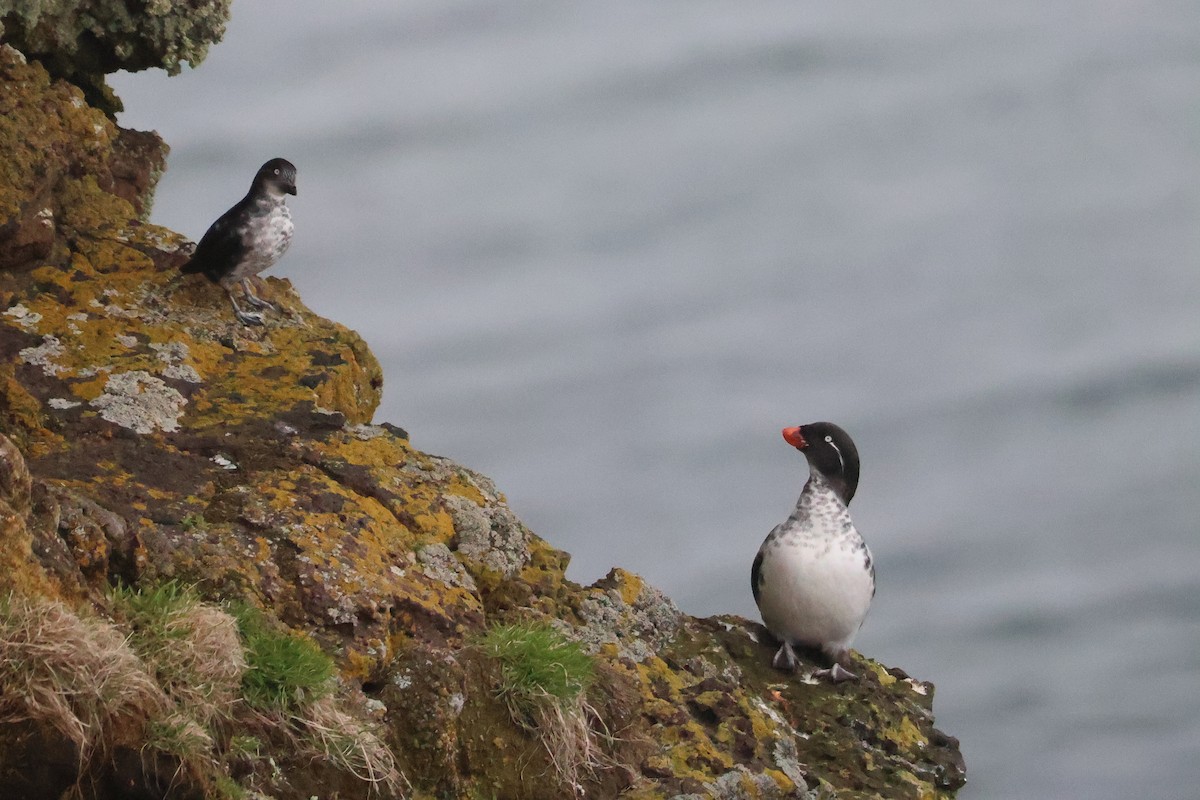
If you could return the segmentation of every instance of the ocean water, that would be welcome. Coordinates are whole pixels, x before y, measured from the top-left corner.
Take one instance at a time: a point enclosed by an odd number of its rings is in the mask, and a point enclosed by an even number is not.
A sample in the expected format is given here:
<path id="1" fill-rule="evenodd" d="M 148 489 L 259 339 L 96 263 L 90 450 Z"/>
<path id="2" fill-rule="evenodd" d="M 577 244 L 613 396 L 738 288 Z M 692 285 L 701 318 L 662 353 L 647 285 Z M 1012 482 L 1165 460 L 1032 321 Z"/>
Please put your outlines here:
<path id="1" fill-rule="evenodd" d="M 116 75 L 126 126 L 160 131 L 173 148 L 152 219 L 196 238 L 244 192 L 258 164 L 278 154 L 298 164 L 297 237 L 274 273 L 294 280 L 312 307 L 361 331 L 383 363 L 387 382 L 378 418 L 406 427 L 419 447 L 451 456 L 494 477 L 531 528 L 574 556 L 570 576 L 588 583 L 618 564 L 643 574 L 693 614 L 755 614 L 747 572 L 763 535 L 789 512 L 806 475 L 803 458 L 780 439 L 781 427 L 828 418 L 850 430 L 864 458 L 853 512 L 875 555 L 880 587 L 857 648 L 937 684 L 938 725 L 961 739 L 970 777 L 962 798 L 1196 798 L 1200 781 L 1200 6 L 1183 2 L 731 3 L 702 0 L 573 4 L 514 0 L 325 3 L 312 0 L 237 2 L 227 36 L 195 73 Z"/>

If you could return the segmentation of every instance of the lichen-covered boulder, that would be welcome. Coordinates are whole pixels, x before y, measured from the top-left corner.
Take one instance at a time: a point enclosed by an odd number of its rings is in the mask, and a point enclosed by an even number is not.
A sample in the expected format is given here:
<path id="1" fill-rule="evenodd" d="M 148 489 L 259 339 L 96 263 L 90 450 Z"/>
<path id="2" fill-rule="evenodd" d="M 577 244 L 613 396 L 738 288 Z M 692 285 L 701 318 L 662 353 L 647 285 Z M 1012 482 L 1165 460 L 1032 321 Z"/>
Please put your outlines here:
<path id="1" fill-rule="evenodd" d="M 92 101 L 111 111 L 120 109 L 119 101 L 104 84 L 103 76 L 119 70 L 136 71 L 158 67 L 177 75 L 184 61 L 195 67 L 204 59 L 211 44 L 221 41 L 229 16 L 231 0 L 192 0 L 188 2 L 167 2 L 163 0 L 36 0 L 0 0 L 0 34 L 4 41 L 43 63 L 54 75 L 76 81 Z"/>
<path id="2" fill-rule="evenodd" d="M 12 593 L 103 615 L 115 592 L 184 585 L 212 604 L 239 600 L 335 658 L 343 705 L 321 712 L 354 734 L 345 749 L 364 758 L 337 773 L 279 741 L 183 727 L 142 726 L 160 738 L 140 749 L 132 742 L 143 728 L 124 729 L 120 743 L 163 769 L 121 770 L 114 759 L 77 759 L 72 781 L 81 796 L 236 796 L 308 797 L 335 788 L 341 797 L 652 798 L 951 797 L 964 780 L 957 745 L 932 724 L 932 686 L 859 658 L 860 682 L 832 685 L 770 669 L 772 646 L 761 626 L 733 617 L 693 619 L 637 576 L 619 569 L 589 587 L 565 580 L 568 557 L 528 530 L 485 476 L 413 447 L 401 428 L 372 422 L 382 383 L 379 366 L 358 334 L 308 311 L 285 279 L 267 280 L 281 313 L 268 315 L 266 327 L 246 328 L 235 320 L 222 292 L 199 276 L 180 276 L 190 243 L 142 219 L 165 148 L 119 129 L 68 86 L 7 47 L 0 50 L 0 326 L 0 578 Z M 538 683 L 518 689 L 481 642 L 488 632 L 505 625 L 527 625 L 563 640 L 588 669 L 565 705 L 536 705 L 552 695 Z M 52 730 L 5 717 L 0 702 L 0 740 L 71 754 Z M 189 770 L 188 742 L 207 742 L 202 769 Z M 6 763 L 0 758 L 0 796 L 34 789 L 5 783 Z M 406 779 L 374 780 L 379 762 Z"/>
<path id="3" fill-rule="evenodd" d="M 27 62 L 22 54 L 8 45 L 0 45 L 0 149 L 5 157 L 0 163 L 0 262 L 8 271 L 46 264 L 64 265 L 71 256 L 66 244 L 70 231 L 91 231 L 100 221 L 128 217 L 129 210 L 114 203 L 124 199 L 138 220 L 148 215 L 153 188 L 165 165 L 167 148 L 155 134 L 119 129 L 103 113 L 86 104 L 81 89 L 61 81 L 53 81 L 42 66 Z"/>

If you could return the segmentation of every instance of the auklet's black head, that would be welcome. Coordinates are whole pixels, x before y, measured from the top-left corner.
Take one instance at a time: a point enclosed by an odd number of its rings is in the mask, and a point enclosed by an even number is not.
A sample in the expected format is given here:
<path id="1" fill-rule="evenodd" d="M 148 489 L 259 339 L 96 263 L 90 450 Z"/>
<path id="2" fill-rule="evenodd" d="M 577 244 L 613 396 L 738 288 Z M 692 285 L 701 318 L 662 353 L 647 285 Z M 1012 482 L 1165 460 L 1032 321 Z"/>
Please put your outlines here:
<path id="1" fill-rule="evenodd" d="M 296 178 L 297 171 L 295 166 L 284 158 L 275 158 L 265 163 L 258 171 L 252 185 L 252 192 L 266 192 L 277 195 L 286 194 L 297 195 Z"/>
<path id="2" fill-rule="evenodd" d="M 860 464 L 857 449 L 849 435 L 837 425 L 826 422 L 818 422 L 784 429 L 782 433 L 785 440 L 805 454 L 810 466 L 824 476 L 848 505 L 855 493 L 859 479 Z"/>

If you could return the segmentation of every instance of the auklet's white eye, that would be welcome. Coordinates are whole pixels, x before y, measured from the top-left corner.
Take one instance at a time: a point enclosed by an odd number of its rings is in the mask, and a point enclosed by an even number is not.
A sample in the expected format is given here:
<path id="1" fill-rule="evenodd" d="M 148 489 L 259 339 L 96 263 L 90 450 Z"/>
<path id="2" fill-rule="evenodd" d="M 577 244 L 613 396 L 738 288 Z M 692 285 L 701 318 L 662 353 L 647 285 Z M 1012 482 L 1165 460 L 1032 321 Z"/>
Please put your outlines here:
<path id="1" fill-rule="evenodd" d="M 273 171 L 275 175 L 279 175 L 280 174 L 280 170 L 277 168 L 273 170 Z"/>
<path id="2" fill-rule="evenodd" d="M 832 443 L 833 439 L 831 435 L 826 435 L 825 440 L 825 442 L 830 443 Z"/>

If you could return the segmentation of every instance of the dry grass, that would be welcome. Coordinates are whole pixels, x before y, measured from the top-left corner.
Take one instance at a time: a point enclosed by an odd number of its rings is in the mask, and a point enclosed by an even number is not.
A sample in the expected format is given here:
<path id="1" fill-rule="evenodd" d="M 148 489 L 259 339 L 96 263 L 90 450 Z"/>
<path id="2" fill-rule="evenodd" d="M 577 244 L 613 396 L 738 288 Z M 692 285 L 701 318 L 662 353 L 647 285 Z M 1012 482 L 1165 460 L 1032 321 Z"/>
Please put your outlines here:
<path id="1" fill-rule="evenodd" d="M 536 726 L 531 728 L 538 736 L 547 753 L 557 777 L 578 797 L 584 794 L 582 781 L 594 777 L 598 770 L 610 764 L 610 760 L 599 746 L 599 740 L 609 738 L 596 711 L 581 695 L 571 703 L 547 702 L 540 705 L 535 713 Z"/>
<path id="2" fill-rule="evenodd" d="M 242 680 L 242 703 L 238 721 L 262 732 L 265 738 L 283 741 L 285 749 L 326 762 L 368 784 L 373 791 L 399 796 L 406 781 L 398 769 L 392 752 L 367 724 L 346 711 L 341 701 L 334 693 L 336 668 L 331 658 L 312 641 L 272 621 L 256 608 L 241 604 L 233 608 L 246 651 L 247 670 Z"/>
<path id="3" fill-rule="evenodd" d="M 158 682 L 180 712 L 204 728 L 232 717 L 239 695 L 246 662 L 235 618 L 219 608 L 204 603 L 190 590 L 174 584 L 165 584 L 139 592 L 119 590 L 113 594 L 117 614 L 131 629 L 130 644 L 144 662 L 152 666 Z"/>
<path id="4" fill-rule="evenodd" d="M 206 725 L 216 719 L 229 717 L 239 696 L 241 683 L 247 665 L 239 637 L 236 620 L 223 610 L 209 605 L 199 605 L 191 610 L 184 620 L 172 621 L 188 631 L 186 653 L 171 653 L 179 656 L 178 663 L 183 673 L 197 676 L 200 680 L 191 686 L 175 683 L 169 693 L 181 705 L 190 709 L 202 724 Z M 205 709 L 204 715 L 198 716 L 195 710 L 201 704 Z"/>
<path id="5" fill-rule="evenodd" d="M 327 759 L 340 769 L 369 784 L 373 790 L 399 796 L 407 782 L 397 767 L 395 758 L 385 743 L 364 723 L 342 709 L 332 697 L 325 697 L 313 703 L 305 715 L 293 719 L 305 733 L 304 738 L 316 756 Z"/>
<path id="6" fill-rule="evenodd" d="M 145 721 L 158 714 L 169 704 L 147 669 L 118 629 L 104 620 L 80 616 L 59 601 L 10 596 L 0 601 L 0 721 L 32 720 L 50 725 L 78 746 L 82 763 L 94 752 L 108 747 L 106 739 L 122 720 Z"/>
<path id="7" fill-rule="evenodd" d="M 223 795 L 236 796 L 237 783 L 228 775 L 227 757 L 262 759 L 261 743 L 269 740 L 290 756 L 324 761 L 362 781 L 379 794 L 401 797 L 407 784 L 391 751 L 370 725 L 348 712 L 344 702 L 334 695 L 333 663 L 315 644 L 257 615 L 250 624 L 200 600 L 191 590 L 169 584 L 136 592 L 121 590 L 113 592 L 114 622 L 78 614 L 60 602 L 12 596 L 0 599 L 0 722 L 35 721 L 52 727 L 79 747 L 81 768 L 90 757 L 109 750 L 114 735 L 136 733 L 127 723 L 135 722 L 143 733 L 143 756 L 148 764 L 163 764 L 154 754 L 172 756 L 180 785 L 224 785 Z"/>
<path id="8" fill-rule="evenodd" d="M 270 752 L 286 752 L 297 757 L 327 764 L 367 784 L 372 794 L 403 797 L 411 786 L 397 765 L 394 754 L 368 723 L 345 710 L 345 702 L 334 693 L 286 710 L 261 711 L 244 704 L 237 719 L 242 734 L 231 740 L 231 750 L 239 758 L 253 762 L 262 760 Z"/>

